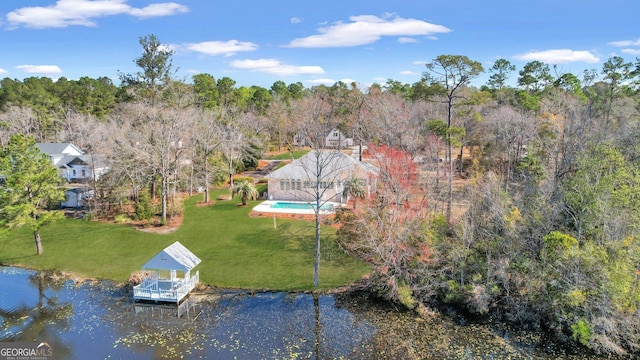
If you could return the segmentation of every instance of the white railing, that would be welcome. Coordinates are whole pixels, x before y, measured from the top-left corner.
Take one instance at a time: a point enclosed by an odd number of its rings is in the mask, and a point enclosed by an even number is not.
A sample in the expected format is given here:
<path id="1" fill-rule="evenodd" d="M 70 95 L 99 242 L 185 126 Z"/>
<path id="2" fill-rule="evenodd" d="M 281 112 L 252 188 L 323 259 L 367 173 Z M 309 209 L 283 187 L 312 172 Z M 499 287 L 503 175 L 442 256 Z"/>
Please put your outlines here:
<path id="1" fill-rule="evenodd" d="M 199 282 L 199 271 L 197 271 L 194 276 L 190 278 L 186 281 L 182 280 L 173 284 L 173 288 L 167 289 L 162 289 L 159 285 L 160 282 L 166 282 L 170 283 L 170 281 L 159 280 L 154 282 L 144 282 L 141 284 L 134 287 L 134 292 L 133 297 L 137 299 L 164 300 L 169 301 L 177 301 L 188 294 Z"/>

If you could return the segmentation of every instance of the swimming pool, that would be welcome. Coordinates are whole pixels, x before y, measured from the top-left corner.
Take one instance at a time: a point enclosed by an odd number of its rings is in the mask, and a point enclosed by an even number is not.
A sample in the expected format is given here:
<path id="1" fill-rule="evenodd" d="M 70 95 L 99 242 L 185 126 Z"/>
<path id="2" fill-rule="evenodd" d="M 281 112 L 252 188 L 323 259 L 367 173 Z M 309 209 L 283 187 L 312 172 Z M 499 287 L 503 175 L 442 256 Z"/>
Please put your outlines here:
<path id="1" fill-rule="evenodd" d="M 267 200 L 253 208 L 253 211 L 259 212 L 278 213 L 301 214 L 315 214 L 316 203 L 297 201 L 283 201 Z M 335 208 L 340 206 L 340 203 L 328 202 L 322 204 L 319 211 L 324 214 L 335 212 Z"/>
<path id="2" fill-rule="evenodd" d="M 277 201 L 270 205 L 270 209 L 293 209 L 297 210 L 308 209 L 315 209 L 317 205 L 315 203 L 301 202 L 293 202 Z M 321 205 L 320 209 L 322 210 L 329 211 L 333 209 L 333 205 L 328 203 Z"/>

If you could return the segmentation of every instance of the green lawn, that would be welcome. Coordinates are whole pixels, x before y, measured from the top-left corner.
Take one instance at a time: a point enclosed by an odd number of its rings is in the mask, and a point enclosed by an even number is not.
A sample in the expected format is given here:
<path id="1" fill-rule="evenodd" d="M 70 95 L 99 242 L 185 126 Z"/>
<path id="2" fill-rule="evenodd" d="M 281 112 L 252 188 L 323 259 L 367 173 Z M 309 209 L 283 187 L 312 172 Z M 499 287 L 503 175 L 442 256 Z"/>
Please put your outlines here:
<path id="1" fill-rule="evenodd" d="M 292 155 L 294 159 L 297 159 L 303 156 L 309 152 L 310 150 L 306 149 L 304 150 L 293 150 L 290 154 L 289 150 L 282 153 L 268 157 L 267 159 L 270 160 L 290 160 Z"/>
<path id="2" fill-rule="evenodd" d="M 253 201 L 246 207 L 238 207 L 239 199 L 217 201 L 213 206 L 201 207 L 194 205 L 203 198 L 199 195 L 186 200 L 184 221 L 177 231 L 167 234 L 155 234 L 138 231 L 128 226 L 67 219 L 45 227 L 41 232 L 44 252 L 41 256 L 35 255 L 35 247 L 32 236 L 26 229 L 15 231 L 0 241 L 0 264 L 24 266 L 37 269 L 57 270 L 75 273 L 89 277 L 108 279 L 125 282 L 132 273 L 161 250 L 175 241 L 180 241 L 203 261 L 198 267 L 201 282 L 214 286 L 234 288 L 279 290 L 312 290 L 314 245 L 313 222 L 279 219 L 275 230 L 272 218 L 252 218 L 248 216 L 250 209 L 259 202 Z M 322 227 L 322 258 L 320 270 L 320 288 L 325 289 L 337 287 L 360 279 L 369 270 L 364 264 L 346 256 L 335 244 L 334 228 Z M 226 191 L 212 193 L 213 198 Z"/>

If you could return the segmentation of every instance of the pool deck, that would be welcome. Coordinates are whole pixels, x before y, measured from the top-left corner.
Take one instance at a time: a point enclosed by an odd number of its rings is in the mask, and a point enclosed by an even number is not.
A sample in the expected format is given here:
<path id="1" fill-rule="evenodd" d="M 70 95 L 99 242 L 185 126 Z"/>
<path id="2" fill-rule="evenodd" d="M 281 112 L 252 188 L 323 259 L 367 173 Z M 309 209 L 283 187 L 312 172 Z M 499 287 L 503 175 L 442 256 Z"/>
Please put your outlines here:
<path id="1" fill-rule="evenodd" d="M 304 204 L 308 202 L 296 201 L 284 201 L 268 200 L 259 204 L 252 209 L 252 213 L 259 216 L 262 215 L 271 215 L 275 214 L 282 215 L 301 215 L 305 218 L 308 216 L 315 216 L 315 211 L 310 207 L 307 209 L 276 208 L 271 208 L 272 204 L 280 202 Z M 320 214 L 323 215 L 332 215 L 336 212 L 333 210 L 329 210 L 329 211 L 321 209 Z M 336 202 L 327 202 L 327 204 L 333 205 L 333 208 L 340 207 L 343 205 Z"/>

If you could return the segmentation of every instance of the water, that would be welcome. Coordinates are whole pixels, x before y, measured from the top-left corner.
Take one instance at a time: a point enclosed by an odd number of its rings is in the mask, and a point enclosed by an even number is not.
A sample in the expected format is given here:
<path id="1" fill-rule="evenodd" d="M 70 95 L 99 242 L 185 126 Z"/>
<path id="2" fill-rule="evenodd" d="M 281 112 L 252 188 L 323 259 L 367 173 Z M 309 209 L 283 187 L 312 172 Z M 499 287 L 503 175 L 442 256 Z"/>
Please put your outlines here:
<path id="1" fill-rule="evenodd" d="M 17 341 L 47 342 L 53 350 L 56 359 L 212 359 L 510 359 L 536 359 L 567 358 L 582 359 L 586 356 L 569 355 L 561 348 L 548 343 L 541 335 L 492 330 L 489 326 L 473 324 L 463 325 L 444 317 L 420 318 L 411 312 L 401 311 L 386 303 L 379 302 L 364 293 L 313 296 L 309 294 L 275 293 L 251 293 L 239 291 L 211 291 L 190 295 L 194 304 L 181 318 L 175 316 L 175 309 L 133 304 L 126 288 L 109 282 L 75 282 L 68 280 L 56 280 L 33 271 L 9 267 L 0 268 L 0 342 Z"/>
<path id="2" fill-rule="evenodd" d="M 281 209 L 302 210 L 306 210 L 315 209 L 317 205 L 316 204 L 300 202 L 285 202 L 279 201 L 270 205 L 270 208 L 275 209 Z M 325 211 L 329 211 L 333 210 L 333 204 L 325 204 L 320 207 L 320 209 Z"/>

